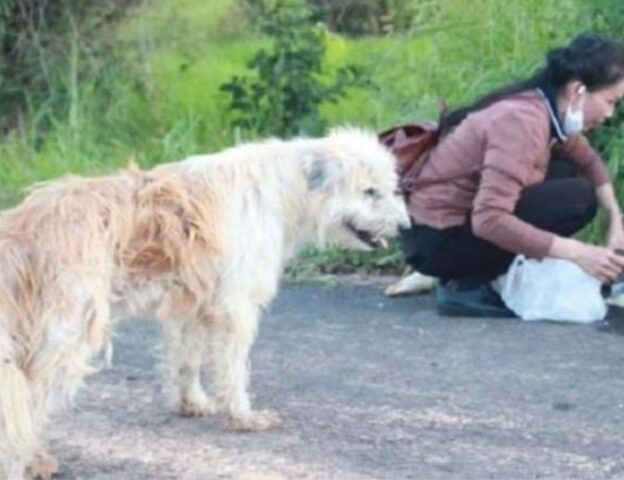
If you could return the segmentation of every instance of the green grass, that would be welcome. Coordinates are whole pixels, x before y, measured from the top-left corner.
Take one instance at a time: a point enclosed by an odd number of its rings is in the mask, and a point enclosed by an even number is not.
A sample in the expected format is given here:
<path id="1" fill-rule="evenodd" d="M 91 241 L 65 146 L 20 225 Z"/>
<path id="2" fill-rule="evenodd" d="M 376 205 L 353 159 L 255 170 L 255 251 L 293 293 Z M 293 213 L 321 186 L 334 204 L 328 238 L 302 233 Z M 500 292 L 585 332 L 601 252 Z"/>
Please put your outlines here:
<path id="1" fill-rule="evenodd" d="M 119 167 L 132 159 L 145 166 L 179 159 L 191 153 L 214 151 L 235 143 L 241 134 L 229 128 L 225 117 L 226 98 L 218 88 L 233 75 L 245 73 L 246 63 L 259 47 L 268 45 L 268 39 L 258 37 L 242 19 L 232 0 L 156 0 L 142 3 L 108 34 L 116 47 L 95 78 L 81 78 L 76 74 L 82 62 L 90 61 L 88 53 L 77 47 L 51 61 L 58 88 L 56 97 L 31 106 L 25 125 L 0 141 L 0 162 L 1 202 L 6 205 L 16 201 L 20 189 L 34 182 L 68 173 L 99 173 Z M 328 69 L 351 63 L 366 67 L 376 87 L 369 89 L 351 89 L 343 100 L 323 106 L 321 112 L 331 125 L 349 123 L 381 129 L 400 122 L 437 117 L 439 98 L 446 98 L 452 106 L 464 103 L 503 83 L 530 74 L 541 62 L 546 49 L 563 43 L 582 30 L 591 29 L 593 21 L 606 26 L 611 19 L 605 16 L 591 20 L 588 3 L 581 0 L 470 0 L 420 0 L 414 4 L 419 14 L 409 31 L 380 38 L 349 39 L 335 34 L 326 35 Z M 306 251 L 293 272 L 371 268 L 376 271 L 403 268 L 396 245 L 389 251 L 366 256 L 338 251 L 322 252 Z M 624 139 L 620 126 L 605 143 L 612 169 L 623 184 L 622 161 Z M 596 4 L 606 12 L 616 3 L 600 0 Z M 61 102 L 65 109 L 51 108 Z"/>

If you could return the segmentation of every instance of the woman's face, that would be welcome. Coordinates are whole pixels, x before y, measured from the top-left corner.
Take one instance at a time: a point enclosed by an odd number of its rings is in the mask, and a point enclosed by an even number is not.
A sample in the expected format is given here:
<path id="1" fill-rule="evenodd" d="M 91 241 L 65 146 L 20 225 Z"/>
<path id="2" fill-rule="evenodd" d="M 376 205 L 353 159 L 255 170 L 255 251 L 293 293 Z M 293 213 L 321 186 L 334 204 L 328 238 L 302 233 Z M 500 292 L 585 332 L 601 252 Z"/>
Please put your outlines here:
<path id="1" fill-rule="evenodd" d="M 592 91 L 587 91 L 581 94 L 584 96 L 583 101 L 583 113 L 584 119 L 583 126 L 583 130 L 589 130 L 600 124 L 605 120 L 609 118 L 613 115 L 616 103 L 624 96 L 624 78 L 617 83 L 611 86 Z"/>

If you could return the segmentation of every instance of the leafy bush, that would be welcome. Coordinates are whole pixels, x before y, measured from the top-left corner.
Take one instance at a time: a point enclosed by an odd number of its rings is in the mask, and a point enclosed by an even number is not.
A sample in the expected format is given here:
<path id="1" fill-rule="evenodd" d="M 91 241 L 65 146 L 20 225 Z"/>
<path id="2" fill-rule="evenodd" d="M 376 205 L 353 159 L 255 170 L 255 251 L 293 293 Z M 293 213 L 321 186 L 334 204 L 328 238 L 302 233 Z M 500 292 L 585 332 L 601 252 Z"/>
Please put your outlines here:
<path id="1" fill-rule="evenodd" d="M 326 122 L 319 116 L 319 106 L 325 102 L 334 102 L 345 94 L 348 87 L 365 84 L 367 80 L 363 72 L 353 65 L 343 66 L 332 72 L 325 71 L 323 61 L 326 49 L 325 42 L 325 31 L 321 24 L 313 24 L 314 16 L 303 3 L 295 1 L 276 1 L 257 10 L 264 16 L 261 30 L 274 41 L 271 49 L 260 49 L 247 65 L 256 72 L 254 76 L 236 76 L 221 86 L 221 90 L 229 94 L 229 108 L 232 118 L 232 125 L 258 135 L 273 135 L 290 136 L 302 133 L 319 134 L 325 130 Z"/>

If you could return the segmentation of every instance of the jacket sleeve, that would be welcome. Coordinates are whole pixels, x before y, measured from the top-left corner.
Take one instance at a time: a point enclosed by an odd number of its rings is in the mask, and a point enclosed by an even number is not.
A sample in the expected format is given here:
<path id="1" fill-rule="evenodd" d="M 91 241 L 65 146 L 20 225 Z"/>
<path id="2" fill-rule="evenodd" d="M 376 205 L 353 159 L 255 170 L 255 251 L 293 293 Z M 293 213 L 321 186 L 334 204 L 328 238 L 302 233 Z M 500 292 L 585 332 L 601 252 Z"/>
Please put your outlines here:
<path id="1" fill-rule="evenodd" d="M 610 177 L 604 161 L 598 153 L 593 149 L 583 134 L 569 136 L 565 142 L 554 146 L 552 150 L 554 155 L 571 160 L 577 167 L 582 175 L 592 181 L 596 187 L 604 184 L 610 182 Z"/>
<path id="2" fill-rule="evenodd" d="M 489 241 L 506 250 L 540 259 L 546 257 L 556 235 L 533 226 L 513 214 L 522 189 L 526 186 L 532 170 L 536 168 L 536 162 L 540 155 L 548 151 L 548 129 L 521 112 L 508 111 L 503 115 L 493 119 L 484 130 L 485 154 L 477 193 L 474 200 L 471 218 L 473 231 L 476 236 Z"/>

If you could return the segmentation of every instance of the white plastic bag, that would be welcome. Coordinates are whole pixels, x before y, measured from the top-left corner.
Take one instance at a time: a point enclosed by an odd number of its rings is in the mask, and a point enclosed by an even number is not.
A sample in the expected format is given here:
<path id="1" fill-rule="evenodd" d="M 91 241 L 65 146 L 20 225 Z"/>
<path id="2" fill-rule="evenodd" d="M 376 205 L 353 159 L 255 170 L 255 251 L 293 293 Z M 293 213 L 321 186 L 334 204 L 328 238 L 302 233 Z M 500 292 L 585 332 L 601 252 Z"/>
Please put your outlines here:
<path id="1" fill-rule="evenodd" d="M 607 306 L 601 294 L 601 282 L 589 275 L 573 262 L 561 259 L 547 258 L 541 261 L 519 255 L 515 258 L 506 274 L 498 278 L 495 285 L 507 306 L 523 320 L 546 320 L 588 323 L 604 319 L 607 312 Z"/>

